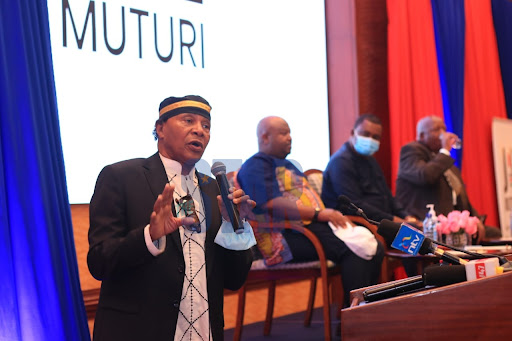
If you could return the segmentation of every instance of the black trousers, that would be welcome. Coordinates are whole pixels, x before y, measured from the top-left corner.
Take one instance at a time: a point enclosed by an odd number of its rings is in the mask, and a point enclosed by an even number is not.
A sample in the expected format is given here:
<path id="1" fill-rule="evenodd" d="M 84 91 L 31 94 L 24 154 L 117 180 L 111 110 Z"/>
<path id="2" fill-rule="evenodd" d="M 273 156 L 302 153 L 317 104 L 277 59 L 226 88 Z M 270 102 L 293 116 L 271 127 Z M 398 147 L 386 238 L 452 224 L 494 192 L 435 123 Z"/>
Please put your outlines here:
<path id="1" fill-rule="evenodd" d="M 316 222 L 306 226 L 318 238 L 324 249 L 326 258 L 341 266 L 342 281 L 344 290 L 344 307 L 349 306 L 349 297 L 350 291 L 356 289 L 367 286 L 373 285 L 378 283 L 384 252 L 383 247 L 379 242 L 376 255 L 370 260 L 366 260 L 358 256 L 349 249 L 343 241 L 336 237 L 327 223 Z M 282 233 L 290 248 L 293 258 L 292 262 L 302 262 L 318 260 L 318 256 L 312 243 L 301 233 L 291 230 L 287 230 Z"/>

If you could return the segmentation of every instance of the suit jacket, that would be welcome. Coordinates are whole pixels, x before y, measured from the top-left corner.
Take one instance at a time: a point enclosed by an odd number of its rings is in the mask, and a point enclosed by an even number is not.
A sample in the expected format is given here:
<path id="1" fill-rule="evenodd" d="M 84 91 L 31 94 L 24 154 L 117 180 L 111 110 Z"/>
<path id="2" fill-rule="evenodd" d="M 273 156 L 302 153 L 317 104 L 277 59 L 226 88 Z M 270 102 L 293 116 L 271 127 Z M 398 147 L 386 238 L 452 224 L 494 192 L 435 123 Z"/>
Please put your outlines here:
<path id="1" fill-rule="evenodd" d="M 457 198 L 458 205 L 454 206 L 452 200 L 452 190 L 443 173 L 450 168 L 463 184 L 459 169 L 454 166 L 454 159 L 447 155 L 441 153 L 433 154 L 427 146 L 419 142 L 415 141 L 401 147 L 398 175 L 396 183 L 396 197 L 405 208 L 405 210 L 421 219 L 425 218 L 427 211 L 426 204 L 434 204 L 435 213 L 446 215 L 454 209 L 461 210 L 469 210 L 472 215 L 477 216 L 478 214 L 470 204 L 464 190 L 463 197 Z"/>
<path id="2" fill-rule="evenodd" d="M 99 175 L 90 205 L 90 218 L 88 264 L 91 274 L 102 283 L 94 330 L 94 340 L 173 340 L 177 321 L 184 280 L 185 264 L 179 230 L 167 235 L 165 251 L 155 258 L 146 247 L 143 230 L 149 221 L 155 201 L 167 182 L 165 170 L 158 153 L 146 159 L 133 159 L 106 166 Z M 247 276 L 252 260 L 251 251 L 234 251 L 225 249 L 213 242 L 221 224 L 221 217 L 216 197 L 220 193 L 215 180 L 198 173 L 199 182 L 205 207 L 207 228 L 205 246 L 206 269 L 210 324 L 214 340 L 223 340 L 223 288 L 235 290 L 241 287 Z"/>
<path id="3" fill-rule="evenodd" d="M 338 209 L 338 196 L 344 195 L 351 199 L 353 203 L 359 207 L 372 219 L 379 221 L 383 219 L 393 220 L 394 215 L 403 218 L 407 215 L 403 208 L 393 196 L 387 184 L 381 168 L 373 156 L 364 156 L 357 153 L 353 148 L 349 142 L 345 142 L 343 146 L 332 156 L 323 174 L 322 199 L 326 207 Z M 342 207 L 343 214 L 356 214 L 352 208 L 346 208 Z"/>

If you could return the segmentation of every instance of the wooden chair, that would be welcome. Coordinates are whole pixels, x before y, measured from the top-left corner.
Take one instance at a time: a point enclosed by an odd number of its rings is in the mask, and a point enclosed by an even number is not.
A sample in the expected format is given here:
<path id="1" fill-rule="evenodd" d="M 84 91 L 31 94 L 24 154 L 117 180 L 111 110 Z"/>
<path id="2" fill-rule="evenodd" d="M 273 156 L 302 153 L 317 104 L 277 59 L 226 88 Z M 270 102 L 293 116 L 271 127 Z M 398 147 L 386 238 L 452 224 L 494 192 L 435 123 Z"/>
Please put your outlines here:
<path id="1" fill-rule="evenodd" d="M 323 173 L 321 170 L 316 169 L 309 169 L 304 172 L 304 174 L 307 178 L 310 185 L 317 193 L 320 197 L 322 193 Z"/>
<path id="2" fill-rule="evenodd" d="M 304 326 L 310 326 L 314 306 L 314 302 L 316 291 L 317 279 L 321 278 L 322 294 L 322 304 L 324 324 L 324 334 L 325 340 L 331 340 L 331 329 L 329 287 L 333 282 L 334 277 L 340 276 L 340 268 L 330 261 L 325 258 L 325 254 L 319 241 L 315 235 L 307 229 L 299 225 L 266 223 L 265 225 L 251 220 L 251 226 L 256 229 L 260 227 L 270 228 L 289 228 L 304 234 L 313 244 L 320 260 L 312 262 L 284 264 L 270 267 L 265 267 L 262 260 L 258 260 L 254 261 L 246 281 L 242 288 L 238 292 L 238 304 L 236 324 L 234 336 L 234 340 L 237 341 L 241 339 L 245 307 L 245 303 L 247 287 L 252 284 L 264 282 L 268 283 L 268 290 L 267 309 L 264 326 L 264 330 L 263 334 L 266 336 L 270 334 L 273 316 L 276 282 L 279 280 L 301 280 L 306 279 L 310 280 L 310 289 L 304 322 Z M 335 289 L 341 293 L 337 302 L 338 307 L 338 311 L 341 311 L 343 299 L 342 288 L 339 287 Z"/>
<path id="3" fill-rule="evenodd" d="M 339 319 L 343 303 L 343 289 L 341 283 L 340 267 L 325 258 L 323 248 L 316 236 L 310 231 L 302 226 L 282 223 L 262 222 L 250 221 L 254 229 L 261 228 L 273 228 L 278 229 L 289 228 L 304 234 L 313 244 L 320 260 L 313 262 L 285 264 L 269 267 L 265 267 L 262 260 L 258 260 L 253 263 L 246 282 L 238 292 L 238 303 L 237 316 L 234 337 L 234 341 L 240 341 L 242 332 L 247 288 L 253 284 L 264 282 L 268 283 L 267 310 L 264 325 L 264 336 L 270 335 L 275 297 L 276 280 L 291 280 L 310 279 L 310 289 L 304 323 L 305 326 L 310 326 L 316 291 L 317 279 L 321 277 L 324 327 L 324 334 L 325 340 L 331 340 L 330 303 L 329 286 L 334 287 L 332 297 L 336 297 L 337 309 Z M 309 170 L 305 172 L 311 187 L 321 195 L 322 178 L 323 174 L 321 170 Z M 367 222 L 363 218 L 355 216 L 348 216 L 354 223 L 368 227 L 382 242 L 383 238 L 377 235 L 377 227 Z M 235 180 L 236 172 L 231 172 L 227 174 L 229 180 L 234 186 L 239 187 Z M 381 275 L 388 272 L 384 263 Z"/>
<path id="4" fill-rule="evenodd" d="M 341 311 L 343 300 L 343 291 L 341 285 L 341 280 L 334 281 L 335 278 L 340 276 L 340 268 L 330 261 L 326 259 L 323 248 L 318 239 L 312 232 L 300 225 L 280 222 L 281 223 L 250 221 L 251 225 L 255 230 L 262 228 L 279 231 L 285 228 L 294 230 L 304 234 L 312 243 L 318 255 L 319 260 L 312 262 L 285 264 L 280 264 L 270 267 L 265 266 L 263 260 L 258 260 L 254 261 L 245 284 L 238 291 L 238 305 L 234 339 L 236 341 L 240 340 L 242 332 L 247 288 L 254 284 L 263 282 L 268 285 L 267 309 L 264 326 L 264 335 L 266 336 L 270 334 L 272 324 L 275 296 L 276 282 L 279 280 L 302 280 L 306 279 L 310 281 L 310 289 L 304 321 L 304 326 L 310 326 L 312 317 L 316 292 L 317 279 L 320 278 L 322 289 L 322 305 L 324 324 L 324 334 L 325 340 L 331 340 L 331 330 L 330 307 L 329 286 L 332 284 L 339 284 L 335 290 L 340 293 L 337 298 L 338 311 Z M 236 187 L 239 187 L 236 181 L 236 172 L 228 172 L 227 177 L 229 182 Z"/>
<path id="5" fill-rule="evenodd" d="M 387 282 L 393 279 L 393 275 L 394 269 L 401 265 L 401 262 L 397 261 L 396 257 L 394 257 L 392 251 L 388 249 L 387 245 L 383 237 L 380 236 L 377 232 L 377 226 L 370 223 L 360 216 L 346 215 L 353 222 L 366 227 L 371 231 L 382 244 L 384 246 L 386 254 L 383 261 L 381 270 L 380 281 L 382 283 Z M 323 172 L 317 169 L 309 169 L 304 172 L 311 186 L 321 196 L 322 187 L 323 179 Z"/>
<path id="6" fill-rule="evenodd" d="M 383 245 L 386 253 L 388 249 L 384 238 L 377 233 L 377 226 L 368 222 L 363 218 L 359 216 L 344 215 L 353 222 L 358 225 L 367 227 L 375 236 L 378 241 Z M 390 271 L 389 262 L 390 261 L 387 256 L 385 256 L 381 266 L 381 271 L 379 281 L 380 283 L 384 283 L 389 281 L 388 279 L 390 275 Z"/>

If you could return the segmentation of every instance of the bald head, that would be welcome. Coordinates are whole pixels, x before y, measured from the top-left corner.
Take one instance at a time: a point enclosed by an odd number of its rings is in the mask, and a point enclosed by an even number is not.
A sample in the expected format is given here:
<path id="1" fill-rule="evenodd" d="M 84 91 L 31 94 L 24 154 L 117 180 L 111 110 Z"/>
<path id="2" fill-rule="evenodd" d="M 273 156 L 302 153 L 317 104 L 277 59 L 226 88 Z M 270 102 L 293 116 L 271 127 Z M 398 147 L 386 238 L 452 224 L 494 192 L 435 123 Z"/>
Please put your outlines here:
<path id="1" fill-rule="evenodd" d="M 257 132 L 258 142 L 262 138 L 264 134 L 281 125 L 286 125 L 287 127 L 287 122 L 283 119 L 281 117 L 275 116 L 269 116 L 260 120 L 260 121 L 257 126 Z"/>
<path id="2" fill-rule="evenodd" d="M 257 125 L 257 132 L 259 151 L 272 156 L 283 159 L 291 152 L 291 140 L 290 129 L 286 121 L 280 117 L 274 116 L 264 117 Z"/>
<path id="3" fill-rule="evenodd" d="M 426 116 L 418 121 L 416 128 L 417 137 L 416 135 L 418 142 L 421 138 L 421 134 L 424 133 L 428 132 L 433 127 L 435 123 L 441 122 L 442 123 L 443 122 L 439 117 L 435 116 Z"/>
<path id="4" fill-rule="evenodd" d="M 441 134 L 446 131 L 446 127 L 443 120 L 437 116 L 427 116 L 418 121 L 416 129 L 417 129 L 417 135 L 416 137 L 417 141 L 421 142 L 428 146 L 433 152 L 438 152 L 441 147 L 441 143 L 440 138 Z"/>

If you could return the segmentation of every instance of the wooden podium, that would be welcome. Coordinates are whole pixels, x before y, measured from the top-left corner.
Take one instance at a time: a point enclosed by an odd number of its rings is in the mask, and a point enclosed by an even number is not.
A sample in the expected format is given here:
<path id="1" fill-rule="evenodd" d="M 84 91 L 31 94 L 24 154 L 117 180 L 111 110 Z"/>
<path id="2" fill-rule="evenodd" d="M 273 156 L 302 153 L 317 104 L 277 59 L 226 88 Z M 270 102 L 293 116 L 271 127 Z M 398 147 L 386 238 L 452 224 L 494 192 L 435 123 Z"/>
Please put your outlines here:
<path id="1" fill-rule="evenodd" d="M 438 288 L 433 288 L 397 297 L 370 303 L 358 303 L 363 301 L 362 293 L 366 288 L 355 290 L 351 292 L 352 307 L 341 310 L 341 320 L 342 340 L 463 340 L 512 340 L 512 271 L 500 275 Z"/>

